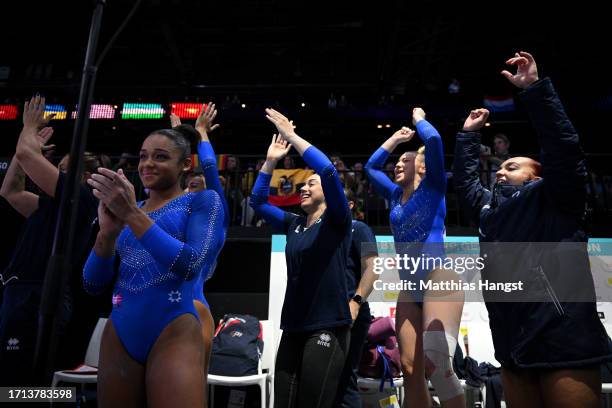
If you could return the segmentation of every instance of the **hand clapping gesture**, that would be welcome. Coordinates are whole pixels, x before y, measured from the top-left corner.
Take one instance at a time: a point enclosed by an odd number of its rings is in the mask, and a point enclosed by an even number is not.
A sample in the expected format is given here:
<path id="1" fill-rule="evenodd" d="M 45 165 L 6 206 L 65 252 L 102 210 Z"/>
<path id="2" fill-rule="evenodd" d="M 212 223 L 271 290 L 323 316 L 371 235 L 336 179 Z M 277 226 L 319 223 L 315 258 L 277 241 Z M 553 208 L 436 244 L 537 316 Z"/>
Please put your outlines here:
<path id="1" fill-rule="evenodd" d="M 93 174 L 87 181 L 93 188 L 93 193 L 112 215 L 123 222 L 133 210 L 137 208 L 137 205 L 133 186 L 124 175 L 121 168 L 117 172 L 104 168 L 99 168 L 97 174 Z M 110 221 L 115 222 L 115 220 Z"/>
<path id="2" fill-rule="evenodd" d="M 286 117 L 280 113 L 273 109 L 268 108 L 264 111 L 266 111 L 266 118 L 275 125 L 278 131 L 280 136 L 285 140 L 290 141 L 291 137 L 295 135 L 294 131 L 295 127 L 291 121 Z"/>
<path id="3" fill-rule="evenodd" d="M 53 128 L 49 127 L 44 127 L 39 131 L 37 135 L 41 150 L 43 152 L 54 149 L 56 146 L 55 144 L 51 144 L 47 145 L 48 140 L 50 139 L 54 132 Z"/>
<path id="4" fill-rule="evenodd" d="M 41 95 L 37 95 L 24 103 L 23 120 L 24 128 L 31 129 L 39 130 L 46 126 L 50 119 L 44 117 L 44 113 L 46 105 L 45 102 L 45 98 L 40 96 Z"/>

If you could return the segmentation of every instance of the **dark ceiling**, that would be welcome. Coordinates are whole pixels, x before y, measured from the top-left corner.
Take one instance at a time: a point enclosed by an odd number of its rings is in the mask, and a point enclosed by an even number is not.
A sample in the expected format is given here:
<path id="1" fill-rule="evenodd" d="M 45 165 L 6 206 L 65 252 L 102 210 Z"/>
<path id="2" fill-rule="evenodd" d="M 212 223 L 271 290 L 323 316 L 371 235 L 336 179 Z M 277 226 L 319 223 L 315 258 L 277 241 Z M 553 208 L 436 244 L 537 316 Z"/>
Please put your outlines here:
<path id="1" fill-rule="evenodd" d="M 472 2 L 451 11 L 441 2 L 370 1 L 282 1 L 278 0 L 242 1 L 145 0 L 99 67 L 95 97 L 97 101 L 120 102 L 126 100 L 165 102 L 173 100 L 221 100 L 234 94 L 258 114 L 226 116 L 232 124 L 224 127 L 228 134 L 271 131 L 259 113 L 261 107 L 274 105 L 293 113 L 299 101 L 306 101 L 311 108 L 325 110 L 329 94 L 345 95 L 353 106 L 364 109 L 379 102 L 382 96 L 399 107 L 423 104 L 438 112 L 450 129 L 466 109 L 480 103 L 484 95 L 510 95 L 513 91 L 499 73 L 506 58 L 522 48 L 535 54 L 542 75 L 551 75 L 570 110 L 575 111 L 576 120 L 592 127 L 587 117 L 594 108 L 604 106 L 597 114 L 602 119 L 609 110 L 612 82 L 609 77 L 610 41 L 608 14 L 585 3 L 534 10 L 534 5 L 491 2 L 485 7 Z M 0 100 L 22 101 L 24 96 L 38 90 L 64 104 L 76 103 L 93 1 L 80 2 L 24 2 L 12 12 L 3 14 L 3 39 L 0 66 L 10 66 L 9 78 L 0 86 Z M 99 49 L 103 48 L 132 6 L 134 1 L 109 0 L 105 11 Z M 316 129 L 316 137 L 324 137 L 352 126 L 324 115 L 312 113 L 302 117 Z M 449 103 L 447 86 L 454 77 L 461 85 L 461 96 Z M 372 147 L 370 141 L 352 146 L 352 150 Z M 233 150 L 252 149 L 248 142 Z M 137 126 L 125 131 L 145 131 Z"/>
<path id="2" fill-rule="evenodd" d="M 531 50 L 546 71 L 574 81 L 574 85 L 596 84 L 600 73 L 608 72 L 610 36 L 607 14 L 592 8 L 585 11 L 550 9 L 520 16 L 516 5 L 506 12 L 474 13 L 467 8 L 458 11 L 442 10 L 442 3 L 389 1 L 367 2 L 344 1 L 283 1 L 277 0 L 243 1 L 143 0 L 136 14 L 110 51 L 100 69 L 98 83 L 100 89 L 131 90 L 158 95 L 159 89 L 164 93 L 200 94 L 199 85 L 222 90 L 238 90 L 265 95 L 265 88 L 324 89 L 352 89 L 354 93 L 367 92 L 401 94 L 445 89 L 451 78 L 457 78 L 468 91 L 494 91 L 503 86 L 498 75 L 505 59 L 518 49 Z M 70 6 L 59 6 L 67 2 L 50 2 L 38 7 L 32 2 L 23 2 L 21 13 L 5 13 L 4 42 L 0 62 L 11 67 L 10 86 L 77 84 L 93 7 L 91 1 L 79 1 Z M 105 11 L 99 49 L 105 44 L 131 8 L 133 1 L 108 0 Z"/>

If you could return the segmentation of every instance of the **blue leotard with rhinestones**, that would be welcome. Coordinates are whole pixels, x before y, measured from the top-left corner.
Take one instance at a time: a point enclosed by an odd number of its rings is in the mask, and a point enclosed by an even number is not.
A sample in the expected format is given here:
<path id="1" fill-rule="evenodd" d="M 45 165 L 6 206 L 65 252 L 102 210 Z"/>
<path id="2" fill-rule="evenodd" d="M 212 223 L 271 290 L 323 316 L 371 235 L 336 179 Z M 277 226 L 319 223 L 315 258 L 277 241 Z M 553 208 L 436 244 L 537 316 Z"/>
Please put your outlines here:
<path id="1" fill-rule="evenodd" d="M 115 256 L 108 258 L 98 257 L 93 249 L 84 268 L 84 288 L 94 295 L 114 283 L 112 303 L 113 309 L 110 318 L 120 339 L 130 356 L 141 364 L 145 364 L 149 352 L 164 328 L 177 317 L 189 313 L 198 318 L 193 302 L 193 287 L 198 276 L 204 271 L 208 271 L 216 259 L 223 242 L 223 209 L 220 197 L 215 191 L 207 190 L 197 193 L 188 193 L 171 201 L 163 207 L 148 214 L 154 223 L 139 240 L 128 227 L 124 228 L 116 242 L 116 252 L 120 260 L 118 271 L 114 269 Z"/>
<path id="2" fill-rule="evenodd" d="M 212 145 L 208 142 L 203 141 L 198 144 L 198 152 L 200 164 L 205 180 L 207 189 L 215 191 L 219 194 L 223 207 L 223 244 L 225 240 L 229 223 L 229 209 L 219 177 L 215 155 Z M 197 279 L 194 288 L 193 299 L 203 303 L 208 309 L 209 307 L 204 295 L 204 287 L 205 281 L 211 278 L 214 272 L 216 265 L 216 260 L 210 266 L 209 270 L 203 270 Z"/>
<path id="3" fill-rule="evenodd" d="M 426 175 L 407 202 L 401 203 L 403 188 L 392 182 L 382 169 L 390 153 L 380 147 L 371 157 L 366 166 L 367 173 L 377 192 L 390 201 L 390 224 L 398 252 L 406 252 L 408 247 L 400 243 L 443 243 L 445 230 L 444 223 L 446 212 L 445 205 L 446 181 L 446 175 L 444 167 L 444 155 L 441 137 L 435 128 L 424 119 L 417 123 L 416 129 L 425 146 L 425 157 Z M 429 271 L 424 269 L 419 269 L 413 274 L 401 274 L 402 279 L 423 279 Z M 434 253 L 440 257 L 443 244 L 433 245 L 420 246 L 419 249 Z"/>

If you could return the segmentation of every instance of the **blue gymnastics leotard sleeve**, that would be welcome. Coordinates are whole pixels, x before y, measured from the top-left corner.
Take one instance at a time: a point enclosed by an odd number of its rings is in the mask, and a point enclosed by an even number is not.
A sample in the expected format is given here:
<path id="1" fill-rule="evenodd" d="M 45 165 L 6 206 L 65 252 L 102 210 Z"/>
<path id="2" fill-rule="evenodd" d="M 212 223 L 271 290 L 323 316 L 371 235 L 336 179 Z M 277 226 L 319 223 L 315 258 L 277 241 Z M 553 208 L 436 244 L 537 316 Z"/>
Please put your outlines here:
<path id="1" fill-rule="evenodd" d="M 252 190 L 249 203 L 256 213 L 264 218 L 275 229 L 285 234 L 287 233 L 287 229 L 293 219 L 296 215 L 282 210 L 268 203 L 269 190 L 270 182 L 272 175 L 260 171 Z"/>
<path id="2" fill-rule="evenodd" d="M 380 147 L 374 153 L 367 162 L 365 167 L 369 180 L 374 186 L 375 190 L 387 200 L 391 200 L 396 195 L 401 195 L 402 189 L 389 178 L 382 170 L 385 163 L 388 158 L 390 153 L 385 150 L 384 148 Z"/>
<path id="3" fill-rule="evenodd" d="M 447 179 L 444 164 L 444 155 L 441 137 L 437 130 L 426 120 L 421 120 L 416 124 L 417 133 L 425 145 L 425 154 L 426 176 L 428 187 L 431 187 L 442 190 L 445 195 L 446 189 L 446 185 Z"/>
<path id="4" fill-rule="evenodd" d="M 101 293 L 114 282 L 115 275 L 114 265 L 116 254 L 109 258 L 100 257 L 96 254 L 94 249 L 92 249 L 84 267 L 83 277 L 84 279 L 84 288 L 89 294 L 96 295 Z"/>
<path id="5" fill-rule="evenodd" d="M 230 216 L 228 204 L 221 184 L 219 178 L 215 153 L 211 143 L 206 141 L 201 141 L 198 145 L 198 153 L 201 167 L 206 183 L 206 188 L 214 191 L 219 194 L 223 207 L 224 220 L 223 223 L 223 242 L 227 235 L 227 231 L 229 224 Z M 216 261 L 208 270 L 203 270 L 201 275 L 198 277 L 194 287 L 194 299 L 199 301 L 208 307 L 208 304 L 204 296 L 204 282 L 212 277 L 216 265 Z"/>
<path id="6" fill-rule="evenodd" d="M 341 181 L 334 166 L 324 153 L 315 147 L 311 146 L 303 153 L 303 159 L 321 178 L 322 187 L 327 205 L 327 210 L 330 214 L 333 220 L 338 223 L 345 224 L 351 220 L 351 214 Z"/>
<path id="7" fill-rule="evenodd" d="M 206 182 L 206 188 L 217 192 L 221 199 L 224 212 L 224 228 L 227 229 L 229 224 L 229 209 L 219 177 L 215 155 L 212 145 L 209 142 L 203 141 L 198 144 L 198 151 L 201 168 Z"/>

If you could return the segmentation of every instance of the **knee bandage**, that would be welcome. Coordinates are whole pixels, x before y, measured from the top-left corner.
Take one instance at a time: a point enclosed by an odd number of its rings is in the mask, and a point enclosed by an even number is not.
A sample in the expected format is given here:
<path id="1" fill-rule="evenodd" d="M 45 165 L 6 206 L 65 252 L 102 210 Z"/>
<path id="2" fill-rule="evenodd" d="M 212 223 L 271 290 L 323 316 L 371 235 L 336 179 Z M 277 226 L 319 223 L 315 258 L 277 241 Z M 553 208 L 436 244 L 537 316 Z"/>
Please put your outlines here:
<path id="1" fill-rule="evenodd" d="M 425 356 L 429 359 L 434 366 L 434 369 L 429 378 L 441 401 L 445 401 L 463 393 L 463 390 L 458 378 L 454 372 L 452 365 L 452 361 L 457 343 L 456 338 L 442 331 L 425 331 L 423 334 L 423 347 Z"/>

